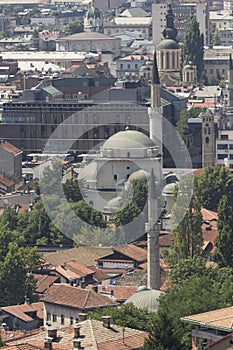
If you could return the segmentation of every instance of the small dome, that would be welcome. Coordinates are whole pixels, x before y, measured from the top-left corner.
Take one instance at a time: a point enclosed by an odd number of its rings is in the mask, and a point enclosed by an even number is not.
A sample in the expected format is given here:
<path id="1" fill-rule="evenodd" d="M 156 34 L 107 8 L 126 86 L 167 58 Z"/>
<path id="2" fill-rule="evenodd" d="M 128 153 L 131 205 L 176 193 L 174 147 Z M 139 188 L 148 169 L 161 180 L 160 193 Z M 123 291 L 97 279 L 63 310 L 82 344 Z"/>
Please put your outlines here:
<path id="1" fill-rule="evenodd" d="M 147 286 L 146 285 L 142 285 L 138 287 L 137 289 L 138 293 L 140 291 L 147 290 Z"/>
<path id="2" fill-rule="evenodd" d="M 121 131 L 117 133 L 112 136 L 103 144 L 102 149 L 131 149 L 148 148 L 155 147 L 156 145 L 150 138 L 141 132 L 133 130 L 124 130 L 126 131 Z"/>
<path id="3" fill-rule="evenodd" d="M 140 309 L 144 309 L 145 307 L 149 311 L 153 312 L 157 310 L 159 305 L 158 299 L 159 297 L 163 292 L 159 291 L 161 290 L 148 289 L 144 289 L 142 290 L 137 292 L 132 295 L 127 299 L 125 303 L 133 303 L 134 306 Z"/>
<path id="4" fill-rule="evenodd" d="M 179 180 L 176 174 L 172 173 L 171 173 L 166 176 L 165 177 L 165 183 L 168 184 L 174 183 L 179 181 Z"/>
<path id="5" fill-rule="evenodd" d="M 108 201 L 108 202 L 104 208 L 103 211 L 106 212 L 112 213 L 118 211 L 120 208 L 120 200 L 123 199 L 119 196 L 120 197 L 115 197 Z"/>
<path id="6" fill-rule="evenodd" d="M 178 44 L 175 40 L 169 39 L 165 39 L 161 41 L 158 46 L 158 50 L 165 49 L 179 49 L 179 45 Z"/>
<path id="7" fill-rule="evenodd" d="M 150 174 L 147 172 L 141 169 L 140 170 L 133 172 L 129 177 L 128 181 L 139 180 L 144 179 L 148 179 L 150 178 Z"/>
<path id="8" fill-rule="evenodd" d="M 78 176 L 78 180 L 84 180 L 83 187 L 85 187 L 85 183 L 87 182 L 87 183 L 91 181 L 92 182 L 94 181 L 95 183 L 97 176 L 97 163 L 94 161 L 93 161 L 87 165 L 83 168 L 80 168 L 80 171 Z"/>

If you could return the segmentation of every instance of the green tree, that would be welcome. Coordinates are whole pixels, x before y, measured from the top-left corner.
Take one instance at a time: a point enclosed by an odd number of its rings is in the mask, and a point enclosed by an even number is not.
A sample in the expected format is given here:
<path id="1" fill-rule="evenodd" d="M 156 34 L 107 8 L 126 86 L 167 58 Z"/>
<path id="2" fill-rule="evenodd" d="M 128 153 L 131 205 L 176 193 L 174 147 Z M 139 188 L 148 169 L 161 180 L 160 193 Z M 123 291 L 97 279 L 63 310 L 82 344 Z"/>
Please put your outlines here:
<path id="1" fill-rule="evenodd" d="M 178 185 L 176 191 L 178 191 L 178 187 L 181 193 L 182 199 L 182 204 L 184 204 L 183 208 L 180 203 L 176 203 L 173 209 L 174 222 L 178 221 L 178 225 L 174 228 L 173 233 L 174 238 L 173 247 L 171 255 L 171 258 L 177 261 L 181 259 L 186 259 L 189 257 L 193 257 L 201 254 L 201 250 L 203 245 L 203 241 L 201 225 L 202 225 L 201 203 L 196 190 L 197 185 L 195 180 L 194 191 L 191 198 L 190 203 L 187 203 L 189 195 L 186 199 L 185 196 L 186 187 L 189 191 L 189 186 L 191 186 L 191 179 L 185 179 Z M 184 212 L 184 216 L 180 222 L 179 221 L 182 216 L 182 212 Z M 177 196 L 176 192 L 173 196 Z"/>
<path id="2" fill-rule="evenodd" d="M 224 195 L 221 200 L 219 205 L 218 212 L 218 220 L 217 224 L 218 230 L 218 235 L 215 242 L 216 248 L 215 255 L 214 253 L 215 260 L 220 266 L 229 267 L 233 267 L 233 243 L 232 245 L 233 239 L 233 203 L 229 201 L 229 199 Z"/>
<path id="3" fill-rule="evenodd" d="M 92 312 L 89 315 L 90 318 L 98 320 L 101 320 L 101 317 L 107 314 L 107 315 L 111 316 L 112 321 L 114 324 L 132 328 L 145 331 L 148 331 L 154 314 L 150 312 L 146 309 L 140 309 L 136 307 L 131 303 L 127 303 L 118 308 L 116 307 L 109 307 Z"/>
<path id="4" fill-rule="evenodd" d="M 23 303 L 26 294 L 33 301 L 35 297 L 34 293 L 35 291 L 35 281 L 33 277 L 30 273 L 40 265 L 40 256 L 35 249 L 26 248 L 22 247 L 18 247 L 18 237 L 16 233 L 11 231 L 6 226 L 0 228 L 0 292 L 1 304 L 2 306 Z"/>
<path id="5" fill-rule="evenodd" d="M 194 275 L 179 286 L 177 285 L 171 286 L 164 295 L 160 296 L 158 310 L 154 317 L 149 339 L 144 348 L 147 350 L 151 349 L 170 350 L 182 350 L 191 349 L 191 332 L 192 326 L 189 325 L 180 321 L 180 318 L 194 314 L 205 312 L 232 305 L 232 293 L 228 293 L 228 297 L 226 299 L 225 290 L 227 288 L 233 289 L 232 273 L 227 275 L 224 281 L 221 282 L 225 285 L 221 288 L 218 282 L 214 278 L 210 278 L 209 275 L 198 276 Z"/>
<path id="6" fill-rule="evenodd" d="M 201 203 L 204 208 L 214 211 L 217 211 L 218 206 L 222 197 L 226 195 L 228 199 L 230 205 L 233 205 L 233 175 L 227 167 L 220 165 L 211 166 L 205 167 L 201 174 L 198 177 L 198 189 L 200 196 Z"/>
<path id="7" fill-rule="evenodd" d="M 121 200 L 119 202 L 119 208 L 121 209 L 113 214 L 112 219 L 116 227 L 124 226 L 125 243 L 131 241 L 135 239 L 135 232 L 137 232 L 137 237 L 144 233 L 145 225 L 147 218 L 147 211 L 146 213 L 147 203 L 148 187 L 146 178 L 142 179 L 136 179 L 131 181 L 127 189 L 122 192 Z"/>
<path id="8" fill-rule="evenodd" d="M 185 29 L 183 44 L 181 48 L 181 64 L 182 68 L 191 61 L 193 64 L 197 66 L 197 81 L 200 81 L 202 74 L 204 70 L 204 63 L 203 59 L 204 55 L 204 39 L 203 34 L 200 34 L 199 24 L 197 21 L 196 17 L 193 17 L 187 22 L 186 27 L 186 31 Z"/>
<path id="9" fill-rule="evenodd" d="M 17 228 L 18 216 L 14 208 L 8 207 L 6 207 L 3 212 L 3 213 L 0 217 L 0 224 L 4 226 L 4 225 L 8 225 L 8 228 L 11 230 L 15 230 Z"/>
<path id="10" fill-rule="evenodd" d="M 67 199 L 73 202 L 77 202 L 83 199 L 82 192 L 81 194 L 79 182 L 77 179 L 68 179 L 63 185 L 64 192 Z"/>
<path id="11" fill-rule="evenodd" d="M 83 22 L 79 20 L 78 21 L 70 22 L 65 29 L 66 32 L 70 35 L 76 33 L 84 32 L 83 31 L 84 29 Z"/>
<path id="12" fill-rule="evenodd" d="M 187 129 L 188 123 L 188 119 L 191 118 L 195 118 L 199 116 L 199 115 L 203 110 L 202 108 L 198 107 L 193 107 L 188 110 L 182 110 L 181 113 L 180 118 L 177 123 L 176 128 L 178 132 L 184 141 L 184 135 L 186 127 Z"/>
<path id="13" fill-rule="evenodd" d="M 213 45 L 218 46 L 220 46 L 221 42 L 220 41 L 218 28 L 216 27 L 214 34 L 213 41 Z"/>

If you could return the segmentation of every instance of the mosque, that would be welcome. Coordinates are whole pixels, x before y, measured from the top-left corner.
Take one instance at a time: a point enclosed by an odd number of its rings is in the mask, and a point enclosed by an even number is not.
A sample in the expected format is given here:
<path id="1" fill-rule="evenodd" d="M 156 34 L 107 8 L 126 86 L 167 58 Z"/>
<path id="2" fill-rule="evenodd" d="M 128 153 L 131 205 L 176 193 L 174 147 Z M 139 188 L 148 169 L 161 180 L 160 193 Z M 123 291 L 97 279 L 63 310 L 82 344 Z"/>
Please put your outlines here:
<path id="1" fill-rule="evenodd" d="M 162 210 L 162 189 L 166 183 L 171 187 L 172 183 L 177 181 L 177 177 L 174 175 L 167 177 L 165 183 L 163 177 L 162 131 L 163 118 L 161 113 L 160 98 L 160 83 L 157 62 L 156 53 L 154 53 L 152 81 L 151 84 L 151 105 L 148 109 L 149 127 L 150 137 L 136 130 L 131 130 L 128 128 L 115 134 L 105 141 L 99 150 L 97 154 L 88 154 L 84 159 L 77 178 L 82 182 L 85 193 L 86 201 L 95 208 L 104 212 L 112 213 L 119 208 L 119 203 L 121 196 L 121 190 L 126 187 L 133 179 L 146 178 L 149 184 L 148 197 L 148 218 L 145 229 L 147 233 L 148 250 L 147 289 L 159 290 L 160 284 L 159 247 L 158 241 L 160 228 L 159 223 Z M 163 195 L 168 193 L 163 191 Z"/>

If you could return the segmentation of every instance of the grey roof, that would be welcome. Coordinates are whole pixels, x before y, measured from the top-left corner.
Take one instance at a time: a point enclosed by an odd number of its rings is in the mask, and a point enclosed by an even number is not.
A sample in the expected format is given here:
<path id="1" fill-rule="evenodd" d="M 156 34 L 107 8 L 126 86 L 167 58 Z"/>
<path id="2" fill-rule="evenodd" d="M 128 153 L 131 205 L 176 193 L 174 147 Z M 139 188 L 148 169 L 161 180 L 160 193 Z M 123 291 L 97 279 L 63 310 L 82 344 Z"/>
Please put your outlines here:
<path id="1" fill-rule="evenodd" d="M 150 15 L 143 9 L 139 7 L 135 7 L 137 8 L 131 8 L 127 9 L 120 14 L 119 16 L 128 17 L 146 17 Z"/>
<path id="2" fill-rule="evenodd" d="M 148 289 L 146 290 L 139 291 L 135 293 L 128 298 L 125 303 L 133 303 L 134 306 L 140 309 L 146 308 L 149 311 L 153 312 L 157 310 L 159 305 L 158 299 L 159 297 L 163 292 L 159 291 L 161 290 Z"/>
<path id="3" fill-rule="evenodd" d="M 82 32 L 80 33 L 76 33 L 56 40 L 57 42 L 71 40 L 92 40 L 120 40 L 117 38 L 108 36 L 104 34 L 97 32 Z"/>
<path id="4" fill-rule="evenodd" d="M 133 149 L 155 147 L 156 145 L 150 138 L 141 132 L 133 130 L 124 130 L 126 131 L 121 131 L 117 133 L 112 136 L 106 141 L 102 147 L 104 149 Z"/>

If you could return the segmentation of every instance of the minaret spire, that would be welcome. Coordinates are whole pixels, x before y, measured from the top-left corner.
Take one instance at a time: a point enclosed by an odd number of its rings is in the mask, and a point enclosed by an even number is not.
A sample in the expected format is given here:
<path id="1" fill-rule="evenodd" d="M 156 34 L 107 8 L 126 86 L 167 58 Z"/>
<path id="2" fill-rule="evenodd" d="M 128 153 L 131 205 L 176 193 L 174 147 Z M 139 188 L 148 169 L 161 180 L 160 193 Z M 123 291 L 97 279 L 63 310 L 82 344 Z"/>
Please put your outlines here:
<path id="1" fill-rule="evenodd" d="M 231 107 L 233 107 L 233 66 L 232 57 L 230 54 L 229 60 L 228 77 L 228 105 Z"/>
<path id="2" fill-rule="evenodd" d="M 160 100 L 160 82 L 158 69 L 157 62 L 156 51 L 154 51 L 153 70 L 152 74 L 151 89 L 151 107 L 148 108 L 149 119 L 150 137 L 159 147 L 159 153 L 161 154 L 163 153 L 162 148 L 162 112 Z"/>
<path id="3" fill-rule="evenodd" d="M 158 187 L 155 183 L 155 177 L 153 167 L 151 171 L 148 194 L 148 223 L 146 224 L 147 236 L 147 285 L 148 289 L 159 289 L 161 284 L 160 277 L 159 250 L 159 229 L 158 220 L 159 216 L 158 203 Z"/>

